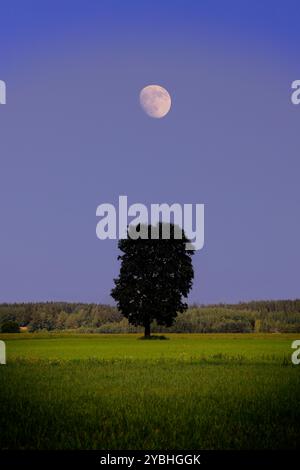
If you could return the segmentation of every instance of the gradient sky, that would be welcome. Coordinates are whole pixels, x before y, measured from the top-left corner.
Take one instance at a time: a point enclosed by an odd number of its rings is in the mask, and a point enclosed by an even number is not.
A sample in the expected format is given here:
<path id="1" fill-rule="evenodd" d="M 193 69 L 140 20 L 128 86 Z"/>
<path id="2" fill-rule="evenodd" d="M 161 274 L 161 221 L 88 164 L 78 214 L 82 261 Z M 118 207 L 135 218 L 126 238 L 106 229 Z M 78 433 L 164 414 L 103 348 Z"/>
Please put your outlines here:
<path id="1" fill-rule="evenodd" d="M 0 0 L 0 78 L 7 83 L 7 104 L 0 107 L 0 302 L 55 300 L 109 302 L 113 278 L 119 273 L 117 241 L 101 241 L 96 238 L 96 207 L 103 202 L 116 203 L 120 194 L 127 194 L 130 203 L 204 203 L 206 207 L 205 222 L 205 248 L 194 255 L 195 279 L 190 302 L 234 302 L 239 300 L 299 297 L 300 258 L 299 175 L 300 108 L 291 104 L 291 82 L 300 78 L 299 50 L 300 38 L 300 3 L 295 1 L 216 1 L 172 0 L 168 1 Z M 141 109 L 138 101 L 140 89 L 152 82 L 166 87 L 172 97 L 172 110 L 165 119 L 150 119 Z"/>

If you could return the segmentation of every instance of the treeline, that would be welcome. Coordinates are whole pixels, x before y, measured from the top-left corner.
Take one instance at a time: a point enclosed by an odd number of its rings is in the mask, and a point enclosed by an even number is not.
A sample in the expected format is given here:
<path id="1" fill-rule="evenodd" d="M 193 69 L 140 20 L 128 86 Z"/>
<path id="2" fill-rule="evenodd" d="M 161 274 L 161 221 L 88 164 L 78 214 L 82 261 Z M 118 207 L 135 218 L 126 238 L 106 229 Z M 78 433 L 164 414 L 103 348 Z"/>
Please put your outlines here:
<path id="1" fill-rule="evenodd" d="M 44 303 L 28 303 L 0 304 L 0 324 L 10 321 L 14 321 L 18 323 L 20 327 L 27 327 L 29 331 L 33 332 L 39 330 L 64 330 L 84 328 L 96 329 L 106 323 L 119 322 L 124 318 L 114 307 L 108 305 L 88 304 L 61 302 L 46 302 Z"/>
<path id="2" fill-rule="evenodd" d="M 199 305 L 193 305 L 185 312 L 178 315 L 173 326 L 169 328 L 161 327 L 154 323 L 152 327 L 152 332 L 188 332 L 195 333 L 238 332 L 300 332 L 300 300 L 280 300 L 278 301 L 261 301 L 245 302 L 237 304 Z M 68 330 L 80 332 L 113 333 L 138 332 L 143 330 L 129 325 L 127 321 L 115 307 L 109 305 L 59 302 L 48 302 L 44 303 L 28 303 L 0 304 L 0 326 L 14 321 L 21 327 L 26 327 L 30 332 L 41 331 L 47 331 Z"/>
<path id="3" fill-rule="evenodd" d="M 295 300 L 277 300 L 259 301 L 241 302 L 237 304 L 226 304 L 210 305 L 210 307 L 222 307 L 230 309 L 243 310 L 257 311 L 263 313 L 273 312 L 290 313 L 300 313 L 300 298 Z"/>

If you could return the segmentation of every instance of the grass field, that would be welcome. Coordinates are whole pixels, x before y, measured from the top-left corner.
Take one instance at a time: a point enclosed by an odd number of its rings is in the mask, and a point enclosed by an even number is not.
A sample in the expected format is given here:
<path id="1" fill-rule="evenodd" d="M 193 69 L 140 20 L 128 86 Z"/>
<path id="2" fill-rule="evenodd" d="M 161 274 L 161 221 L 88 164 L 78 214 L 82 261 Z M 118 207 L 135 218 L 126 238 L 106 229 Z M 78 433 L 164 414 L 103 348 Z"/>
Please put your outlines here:
<path id="1" fill-rule="evenodd" d="M 0 335 L 7 345 L 7 365 L 0 367 L 0 448 L 39 449 L 208 449 L 300 448 L 300 366 L 291 365 L 291 343 L 297 336 L 286 334 L 186 334 L 170 334 L 167 341 L 140 341 L 138 335 L 107 335 L 25 334 Z"/>

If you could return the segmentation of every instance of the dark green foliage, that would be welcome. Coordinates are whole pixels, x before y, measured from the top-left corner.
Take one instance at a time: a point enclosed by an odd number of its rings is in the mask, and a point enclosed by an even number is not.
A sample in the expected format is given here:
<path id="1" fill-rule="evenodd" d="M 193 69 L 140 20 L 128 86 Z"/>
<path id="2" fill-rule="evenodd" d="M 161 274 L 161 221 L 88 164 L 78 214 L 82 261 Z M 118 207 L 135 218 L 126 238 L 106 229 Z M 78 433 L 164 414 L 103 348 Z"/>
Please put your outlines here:
<path id="1" fill-rule="evenodd" d="M 281 332 L 300 333 L 300 300 L 283 300 L 281 301 L 259 301 L 229 305 L 225 304 L 204 306 L 193 305 L 185 312 L 179 313 L 171 327 L 160 326 L 154 321 L 151 328 L 153 332 L 159 333 L 172 332 L 216 333 L 231 332 L 239 332 L 243 333 L 252 332 Z M 130 324 L 115 307 L 98 304 L 81 304 L 62 302 L 49 302 L 43 303 L 0 304 L 0 325 L 9 321 L 17 322 L 21 326 L 27 326 L 30 331 L 38 331 L 42 329 L 50 331 L 71 329 L 80 332 L 113 333 L 142 332 L 141 327 L 136 327 Z"/>
<path id="2" fill-rule="evenodd" d="M 86 304 L 59 302 L 47 302 L 45 303 L 0 304 L 0 324 L 9 321 L 14 321 L 18 322 L 20 326 L 26 326 L 30 332 L 45 330 L 85 329 L 98 330 L 101 326 L 114 322 L 120 322 L 123 318 L 116 308 L 108 305 Z"/>
<path id="3" fill-rule="evenodd" d="M 156 227 L 150 226 L 138 226 L 138 231 L 146 230 L 147 238 L 140 237 L 136 239 L 129 237 L 119 241 L 118 246 L 122 253 L 118 258 L 121 262 L 119 278 L 115 280 L 115 288 L 110 292 L 117 304 L 119 310 L 132 325 L 145 327 L 145 336 L 150 336 L 150 325 L 155 320 L 160 325 L 168 327 L 172 325 L 178 313 L 187 309 L 187 305 L 182 299 L 187 297 L 192 285 L 194 275 L 191 257 L 195 251 L 186 249 L 186 245 L 189 241 L 186 237 L 183 230 L 173 224 L 167 224 L 159 223 Z M 168 227 L 170 234 L 169 238 L 164 238 L 163 231 Z M 156 239 L 153 238 L 153 230 L 156 230 Z M 180 238 L 176 236 L 180 231 Z"/>
<path id="4" fill-rule="evenodd" d="M 1 326 L 1 333 L 19 333 L 20 330 L 19 327 L 18 323 L 13 321 L 6 321 L 8 322 L 4 322 Z"/>

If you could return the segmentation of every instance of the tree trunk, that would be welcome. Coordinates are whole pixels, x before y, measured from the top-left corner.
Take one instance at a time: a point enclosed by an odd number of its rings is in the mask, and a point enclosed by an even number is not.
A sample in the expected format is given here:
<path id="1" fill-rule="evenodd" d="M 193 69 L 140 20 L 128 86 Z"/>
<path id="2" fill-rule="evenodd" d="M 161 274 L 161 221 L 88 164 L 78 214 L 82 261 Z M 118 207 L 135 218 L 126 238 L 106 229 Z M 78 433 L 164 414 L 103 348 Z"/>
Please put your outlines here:
<path id="1" fill-rule="evenodd" d="M 150 337 L 150 321 L 146 321 L 144 325 L 145 329 L 144 336 L 145 338 L 148 337 L 146 338 Z"/>

